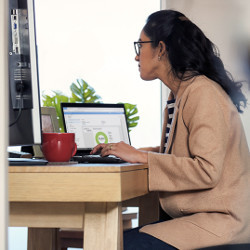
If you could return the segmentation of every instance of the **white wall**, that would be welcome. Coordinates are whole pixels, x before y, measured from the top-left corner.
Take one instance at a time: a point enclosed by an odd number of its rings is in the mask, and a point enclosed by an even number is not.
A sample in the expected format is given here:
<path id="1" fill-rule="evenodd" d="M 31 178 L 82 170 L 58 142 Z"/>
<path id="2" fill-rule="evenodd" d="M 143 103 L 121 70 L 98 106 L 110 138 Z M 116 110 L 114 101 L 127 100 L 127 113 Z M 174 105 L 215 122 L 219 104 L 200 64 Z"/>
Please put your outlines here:
<path id="1" fill-rule="evenodd" d="M 128 102 L 137 105 L 140 118 L 137 126 L 130 133 L 132 145 L 135 147 L 152 146 L 159 145 L 161 133 L 160 119 L 161 113 L 159 108 L 160 102 L 160 85 L 159 81 L 145 81 L 141 79 L 138 69 L 138 62 L 135 61 L 135 54 L 133 42 L 138 40 L 141 31 L 149 14 L 160 9 L 160 0 L 128 0 L 124 1 L 110 0 L 85 1 L 79 0 L 70 1 L 64 0 L 35 0 L 36 12 L 36 24 L 38 51 L 39 78 L 41 91 L 50 94 L 51 90 L 59 90 L 68 95 L 70 85 L 78 78 L 82 78 L 96 90 L 96 93 L 102 97 L 102 101 L 107 103 Z"/>
<path id="2" fill-rule="evenodd" d="M 7 249 L 7 223 L 8 219 L 7 206 L 7 149 L 7 123 L 8 119 L 7 114 L 8 96 L 7 92 L 8 80 L 8 65 L 7 61 L 8 55 L 8 48 L 7 15 L 8 11 L 7 6 L 7 0 L 0 0 L 0 35 L 1 39 L 0 48 L 0 112 L 1 116 L 0 131 L 0 249 Z"/>
<path id="3" fill-rule="evenodd" d="M 203 30 L 207 36 L 219 49 L 221 57 L 227 70 L 233 75 L 234 79 L 240 81 L 245 80 L 250 81 L 249 76 L 250 65 L 247 66 L 244 61 L 247 51 L 250 47 L 250 0 L 171 0 L 162 0 L 162 9 L 174 9 L 183 13 Z M 244 85 L 244 92 L 247 96 L 249 105 L 241 116 L 247 137 L 249 148 L 250 146 L 250 86 Z M 248 67 L 248 72 L 245 71 Z"/>

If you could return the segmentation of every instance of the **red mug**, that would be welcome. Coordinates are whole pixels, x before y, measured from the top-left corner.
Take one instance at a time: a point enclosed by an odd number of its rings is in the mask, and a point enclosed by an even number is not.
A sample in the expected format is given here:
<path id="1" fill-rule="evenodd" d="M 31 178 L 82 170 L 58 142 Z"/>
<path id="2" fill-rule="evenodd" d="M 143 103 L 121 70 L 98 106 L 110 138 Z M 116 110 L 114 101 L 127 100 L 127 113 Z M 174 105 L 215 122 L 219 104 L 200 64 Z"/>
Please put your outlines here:
<path id="1" fill-rule="evenodd" d="M 68 162 L 71 158 L 71 157 L 75 155 L 77 150 L 77 146 L 75 142 L 75 134 L 73 133 L 43 133 L 42 136 L 42 151 L 46 160 L 50 162 Z"/>

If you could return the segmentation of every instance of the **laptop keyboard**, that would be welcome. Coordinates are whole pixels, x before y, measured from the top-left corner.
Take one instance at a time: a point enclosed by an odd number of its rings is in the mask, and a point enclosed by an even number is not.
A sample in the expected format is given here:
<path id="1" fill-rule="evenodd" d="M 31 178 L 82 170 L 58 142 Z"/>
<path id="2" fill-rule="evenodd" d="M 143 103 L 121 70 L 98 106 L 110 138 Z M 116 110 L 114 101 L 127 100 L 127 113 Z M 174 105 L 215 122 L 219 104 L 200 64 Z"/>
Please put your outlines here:
<path id="1" fill-rule="evenodd" d="M 73 160 L 78 162 L 79 163 L 124 163 L 127 162 L 115 156 L 111 155 L 102 157 L 101 155 L 77 155 L 72 157 Z"/>

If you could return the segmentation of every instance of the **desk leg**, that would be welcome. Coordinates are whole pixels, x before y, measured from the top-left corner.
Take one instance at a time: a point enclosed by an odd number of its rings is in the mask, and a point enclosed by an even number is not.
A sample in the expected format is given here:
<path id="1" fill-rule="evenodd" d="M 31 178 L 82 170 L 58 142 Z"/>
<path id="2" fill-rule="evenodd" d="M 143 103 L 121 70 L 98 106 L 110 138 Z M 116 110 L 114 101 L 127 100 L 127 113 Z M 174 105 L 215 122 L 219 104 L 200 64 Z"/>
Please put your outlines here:
<path id="1" fill-rule="evenodd" d="M 158 193 L 152 192 L 151 192 L 146 195 L 139 197 L 139 226 L 141 226 L 146 225 L 159 220 L 159 204 Z"/>
<path id="2" fill-rule="evenodd" d="M 28 228 L 28 250 L 57 250 L 57 245 L 56 247 L 57 242 L 56 231 L 58 230 L 51 228 Z"/>
<path id="3" fill-rule="evenodd" d="M 108 203 L 102 202 L 104 203 L 85 203 L 84 233 L 84 250 L 90 250 L 94 249 L 103 250 L 123 250 L 123 241 L 122 218 L 122 210 L 121 203 Z"/>

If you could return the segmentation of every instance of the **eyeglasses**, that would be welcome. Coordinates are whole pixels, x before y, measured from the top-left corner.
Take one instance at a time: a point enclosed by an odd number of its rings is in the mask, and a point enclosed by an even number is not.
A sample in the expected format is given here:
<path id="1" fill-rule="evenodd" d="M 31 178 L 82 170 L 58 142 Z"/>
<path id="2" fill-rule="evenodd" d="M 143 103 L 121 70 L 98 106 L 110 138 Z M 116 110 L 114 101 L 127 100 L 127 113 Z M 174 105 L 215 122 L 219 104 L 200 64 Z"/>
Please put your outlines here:
<path id="1" fill-rule="evenodd" d="M 136 41 L 138 42 L 134 42 L 134 46 L 136 55 L 139 56 L 140 54 L 140 48 L 143 46 L 140 44 L 145 43 L 152 43 L 155 41 Z"/>

